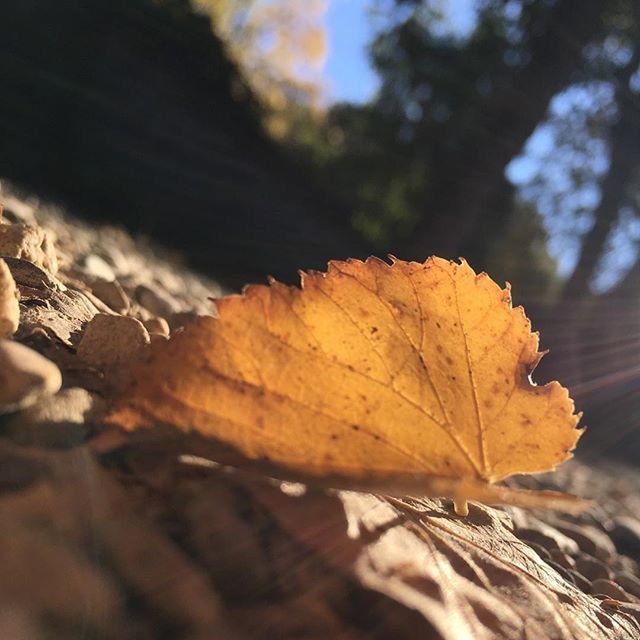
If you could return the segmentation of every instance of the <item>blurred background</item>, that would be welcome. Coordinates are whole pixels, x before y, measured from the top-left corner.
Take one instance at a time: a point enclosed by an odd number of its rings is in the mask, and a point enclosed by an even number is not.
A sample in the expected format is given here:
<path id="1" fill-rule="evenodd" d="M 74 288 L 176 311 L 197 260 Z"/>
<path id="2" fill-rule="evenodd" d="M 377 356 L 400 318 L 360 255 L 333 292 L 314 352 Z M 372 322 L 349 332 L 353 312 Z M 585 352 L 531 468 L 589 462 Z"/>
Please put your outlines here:
<path id="1" fill-rule="evenodd" d="M 0 3 L 0 177 L 26 193 L 50 200 L 87 219 L 116 223 L 151 236 L 184 253 L 193 265 L 233 287 L 271 275 L 295 283 L 297 268 L 324 268 L 328 259 L 392 253 L 404 259 L 465 256 L 474 268 L 513 284 L 515 301 L 524 305 L 550 351 L 535 376 L 540 383 L 556 376 L 569 387 L 591 430 L 581 446 L 584 457 L 615 454 L 637 462 L 640 449 L 640 3 L 635 0 L 147 0 L 24 0 Z"/>

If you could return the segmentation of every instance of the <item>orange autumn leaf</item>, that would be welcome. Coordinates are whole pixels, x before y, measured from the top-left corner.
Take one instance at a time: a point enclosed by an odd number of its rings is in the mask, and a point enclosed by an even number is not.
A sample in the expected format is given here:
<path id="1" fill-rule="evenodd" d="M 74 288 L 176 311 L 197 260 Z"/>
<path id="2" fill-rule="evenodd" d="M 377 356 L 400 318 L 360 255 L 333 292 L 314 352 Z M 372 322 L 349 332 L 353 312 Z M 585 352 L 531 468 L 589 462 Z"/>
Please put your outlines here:
<path id="1" fill-rule="evenodd" d="M 513 474 L 549 471 L 570 457 L 581 433 L 569 392 L 556 381 L 539 387 L 529 377 L 541 357 L 537 338 L 521 307 L 512 308 L 509 287 L 502 289 L 484 273 L 477 275 L 463 260 L 460 264 L 433 257 L 422 264 L 392 259 L 392 265 L 375 258 L 330 262 L 327 273 L 302 273 L 302 289 L 270 281 L 270 286 L 250 285 L 243 292 L 217 301 L 219 318 L 204 317 L 154 350 L 149 360 L 137 369 L 137 386 L 123 398 L 109 421 L 127 429 L 164 423 L 230 444 L 248 458 L 269 460 L 273 465 L 309 477 L 353 487 L 363 486 L 396 493 L 454 496 L 464 513 L 466 499 L 571 509 L 585 506 L 576 499 L 551 492 L 521 492 L 491 485 Z"/>

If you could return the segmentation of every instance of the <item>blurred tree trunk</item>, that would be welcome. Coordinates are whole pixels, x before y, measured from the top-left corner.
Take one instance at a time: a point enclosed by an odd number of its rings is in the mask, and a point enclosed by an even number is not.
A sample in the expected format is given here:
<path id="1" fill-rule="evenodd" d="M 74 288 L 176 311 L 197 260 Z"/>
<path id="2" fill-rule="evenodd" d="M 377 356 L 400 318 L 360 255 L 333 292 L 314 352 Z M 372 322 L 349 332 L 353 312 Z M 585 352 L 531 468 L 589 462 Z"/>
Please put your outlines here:
<path id="1" fill-rule="evenodd" d="M 636 263 L 621 283 L 605 295 L 595 296 L 590 289 L 590 283 L 607 248 L 607 243 L 623 206 L 632 204 L 629 188 L 640 165 L 638 157 L 640 146 L 640 111 L 637 97 L 629 89 L 629 79 L 638 66 L 639 53 L 636 48 L 635 56 L 616 78 L 616 97 L 618 116 L 610 131 L 610 168 L 601 186 L 601 200 L 594 214 L 594 224 L 583 240 L 581 252 L 576 268 L 564 287 L 560 301 L 549 313 L 548 321 L 554 364 L 551 376 L 561 378 L 568 384 L 579 407 L 586 412 L 591 427 L 587 444 L 582 447 L 582 455 L 591 456 L 615 455 L 635 460 L 638 454 L 637 426 L 640 420 L 640 407 L 637 381 L 640 376 L 640 345 L 636 328 L 640 301 L 640 263 Z"/>
<path id="2" fill-rule="evenodd" d="M 631 318 L 638 301 L 637 291 L 623 283 L 608 295 L 595 297 L 590 290 L 590 283 L 605 252 L 608 239 L 618 219 L 621 207 L 630 202 L 628 189 L 638 165 L 638 150 L 640 146 L 640 114 L 636 98 L 629 89 L 629 79 L 638 66 L 638 52 L 616 78 L 616 100 L 618 107 L 618 116 L 610 131 L 610 168 L 601 186 L 601 200 L 594 214 L 594 224 L 583 240 L 581 252 L 576 268 L 564 287 L 561 298 L 551 312 L 550 324 L 553 329 L 552 348 L 557 357 L 557 369 L 552 373 L 573 386 L 582 408 L 589 407 L 591 415 L 597 415 L 598 406 L 609 406 L 612 394 L 628 402 L 628 382 L 624 373 L 629 366 L 629 359 L 636 350 Z M 600 447 L 604 443 L 595 438 Z M 627 282 L 633 280 L 633 276 L 629 276 Z"/>
<path id="3" fill-rule="evenodd" d="M 601 186 L 601 200 L 594 214 L 594 224 L 583 240 L 579 260 L 563 291 L 563 300 L 575 300 L 590 295 L 589 284 L 599 261 L 603 256 L 609 236 L 619 216 L 619 211 L 629 200 L 628 187 L 634 172 L 639 166 L 640 134 L 640 101 L 629 89 L 629 80 L 638 67 L 640 52 L 637 48 L 635 54 L 630 62 L 618 76 L 616 90 L 616 101 L 618 108 L 618 117 L 611 129 L 610 144 L 610 165 L 609 170 Z"/>
<path id="4" fill-rule="evenodd" d="M 601 17 L 607 5 L 606 0 L 584 0 L 578 9 L 572 0 L 563 0 L 547 13 L 545 23 L 531 28 L 531 61 L 524 69 L 513 71 L 488 97 L 474 129 L 478 133 L 469 139 L 465 149 L 457 155 L 458 163 L 439 183 L 436 197 L 430 202 L 423 220 L 407 244 L 407 254 L 417 258 L 432 250 L 447 256 L 455 256 L 462 253 L 476 264 L 482 265 L 489 245 L 487 238 L 503 229 L 511 209 L 511 187 L 504 175 L 506 165 L 520 150 L 537 125 L 543 120 L 551 98 L 568 84 L 573 73 L 581 68 L 583 47 L 596 36 L 602 27 Z M 452 233 L 453 220 L 458 232 Z"/>

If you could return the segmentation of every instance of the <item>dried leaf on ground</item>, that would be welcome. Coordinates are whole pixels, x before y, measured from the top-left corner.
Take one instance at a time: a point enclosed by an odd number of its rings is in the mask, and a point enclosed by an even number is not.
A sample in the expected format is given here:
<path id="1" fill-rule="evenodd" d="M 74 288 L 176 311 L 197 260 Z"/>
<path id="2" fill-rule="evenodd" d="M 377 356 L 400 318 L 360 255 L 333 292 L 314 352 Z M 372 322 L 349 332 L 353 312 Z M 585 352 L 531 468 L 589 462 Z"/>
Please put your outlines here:
<path id="1" fill-rule="evenodd" d="M 26 260 L 15 258 L 4 258 L 20 292 L 20 327 L 16 336 L 20 340 L 28 340 L 35 334 L 44 334 L 52 340 L 68 346 L 76 344 L 83 327 L 98 311 L 84 294 L 67 287 L 41 268 Z"/>
<path id="2" fill-rule="evenodd" d="M 570 457 L 580 435 L 573 404 L 566 389 L 556 382 L 537 387 L 529 377 L 541 356 L 537 338 L 521 307 L 512 308 L 509 288 L 501 289 L 484 273 L 478 275 L 468 266 L 433 257 L 423 263 L 394 260 L 391 265 L 374 258 L 330 263 L 328 273 L 302 274 L 302 290 L 272 281 L 270 286 L 248 286 L 242 295 L 218 300 L 219 318 L 205 317 L 154 350 L 152 358 L 137 371 L 137 386 L 122 401 L 110 421 L 128 429 L 164 423 L 229 443 L 250 459 L 266 459 L 284 469 L 333 482 L 378 489 L 389 493 L 455 496 L 464 512 L 466 499 L 573 509 L 584 505 L 567 497 L 520 493 L 490 484 L 513 474 L 547 471 Z"/>
<path id="3" fill-rule="evenodd" d="M 639 600 L 613 605 L 588 594 L 603 581 L 592 580 L 585 570 L 603 562 L 620 587 L 640 598 L 637 563 L 621 553 L 638 554 L 638 538 L 632 525 L 640 508 L 638 470 L 594 460 L 590 467 L 575 460 L 543 478 L 530 476 L 516 480 L 530 488 L 558 488 L 598 498 L 597 508 L 579 516 L 510 509 L 511 521 L 501 512 L 481 506 L 472 507 L 468 519 L 453 518 L 442 501 L 396 502 L 363 494 L 309 490 L 299 497 L 257 474 L 241 472 L 177 454 L 187 452 L 231 463 L 240 457 L 209 438 L 160 429 L 114 434 L 128 446 L 95 458 L 83 447 L 64 452 L 12 446 L 8 440 L 24 435 L 29 421 L 43 419 L 57 441 L 38 439 L 41 446 L 60 446 L 59 421 L 48 406 L 39 406 L 1 421 L 4 436 L 0 448 L 0 520 L 5 524 L 0 551 L 5 559 L 1 582 L 0 637 L 43 638 L 92 637 L 145 640 L 159 637 L 212 638 L 342 638 L 352 640 L 398 638 L 449 638 L 473 624 L 469 637 L 568 638 L 637 638 L 640 630 Z M 77 265 L 98 247 L 129 295 L 139 283 L 153 287 L 168 274 L 176 279 L 177 298 L 202 311 L 211 284 L 136 249 L 131 240 L 69 221 L 59 222 L 54 213 L 46 212 L 46 225 L 54 224 L 66 259 L 61 277 L 69 285 L 65 265 Z M 49 287 L 42 287 L 43 270 L 25 269 L 31 264 L 19 260 L 22 285 L 34 307 L 41 290 L 46 308 Z M 76 384 L 93 389 L 92 372 L 76 359 L 63 369 L 66 387 Z M 39 349 L 49 349 L 49 339 L 36 332 L 28 341 Z M 575 582 L 585 591 L 572 603 L 564 596 L 576 597 Z M 71 359 L 74 349 L 53 339 Z M 613 521 L 627 515 L 631 528 Z M 493 568 L 496 553 L 505 572 Z M 558 590 L 557 576 L 567 582 Z M 557 623 L 569 619 L 569 630 Z M 135 283 L 124 274 L 134 271 Z M 91 431 L 100 424 L 84 423 Z"/>
<path id="4" fill-rule="evenodd" d="M 249 475 L 217 469 L 202 472 L 198 482 L 186 482 L 185 472 L 169 473 L 159 493 L 167 491 L 187 534 L 180 542 L 210 571 L 228 599 L 256 603 L 249 617 L 253 637 L 269 637 L 269 621 L 287 638 L 286 630 L 297 624 L 307 637 L 328 637 L 316 631 L 341 612 L 343 626 L 360 624 L 365 637 L 442 638 L 446 640 L 510 638 L 633 638 L 638 634 L 640 618 L 620 603 L 614 607 L 584 592 L 518 537 L 508 514 L 482 505 L 473 506 L 467 519 L 453 517 L 439 500 L 392 500 L 355 492 L 328 493 L 309 489 L 302 497 L 290 486 L 284 490 Z M 243 627 L 247 622 L 246 607 L 240 609 Z M 357 583 L 358 597 L 348 595 Z M 278 602 L 277 607 L 263 606 L 267 602 Z M 330 637 L 344 637 L 333 630 Z"/>
<path id="5" fill-rule="evenodd" d="M 345 493 L 342 497 L 347 515 L 354 526 L 365 530 L 374 513 L 378 523 L 382 517 L 401 519 L 365 549 L 355 565 L 362 583 L 423 612 L 443 638 L 571 638 L 601 638 L 634 636 L 638 621 L 612 608 L 608 609 L 567 581 L 544 561 L 528 546 L 514 536 L 509 518 L 499 512 L 479 505 L 474 508 L 466 522 L 453 518 L 435 501 L 395 501 L 391 504 L 377 498 Z"/>

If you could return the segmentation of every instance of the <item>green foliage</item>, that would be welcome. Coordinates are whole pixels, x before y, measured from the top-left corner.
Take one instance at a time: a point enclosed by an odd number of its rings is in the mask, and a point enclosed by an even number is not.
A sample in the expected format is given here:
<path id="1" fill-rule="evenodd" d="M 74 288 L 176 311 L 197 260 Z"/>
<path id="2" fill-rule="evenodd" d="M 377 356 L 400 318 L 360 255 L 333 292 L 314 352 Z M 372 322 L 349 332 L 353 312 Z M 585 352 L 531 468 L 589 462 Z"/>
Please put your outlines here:
<path id="1" fill-rule="evenodd" d="M 596 187 L 606 168 L 595 173 L 584 188 L 585 167 L 602 163 L 612 122 L 611 108 L 597 110 L 599 88 L 609 81 L 625 87 L 638 63 L 640 23 L 638 5 L 625 0 L 608 3 L 587 0 L 580 11 L 569 2 L 487 0 L 477 4 L 476 26 L 463 37 L 445 29 L 438 3 L 425 0 L 379 0 L 378 32 L 371 45 L 371 58 L 383 82 L 375 100 L 366 106 L 336 105 L 318 132 L 295 141 L 308 149 L 307 156 L 324 184 L 352 206 L 354 227 L 378 250 L 390 250 L 411 257 L 437 252 L 466 255 L 477 264 L 524 277 L 525 270 L 532 269 L 530 295 L 545 297 L 558 295 L 560 286 L 545 229 L 576 239 L 585 233 L 585 216 L 617 214 L 585 208 L 583 195 Z M 506 165 L 518 154 L 537 125 L 543 123 L 551 98 L 573 87 L 580 87 L 593 108 L 575 103 L 558 117 L 552 110 L 549 117 L 555 142 L 530 185 L 517 192 L 505 178 Z M 563 207 L 547 203 L 554 188 L 562 190 Z M 591 152 L 591 159 L 576 170 L 576 157 Z M 580 122 L 586 112 L 593 112 L 584 126 Z"/>
<path id="2" fill-rule="evenodd" d="M 541 217 L 530 203 L 516 201 L 505 232 L 491 241 L 484 267 L 498 282 L 509 281 L 517 292 L 518 299 L 543 303 L 553 303 L 561 290 L 561 280 L 557 274 L 557 266 L 555 260 L 551 258 L 547 249 L 548 235 L 543 226 Z"/>
<path id="3" fill-rule="evenodd" d="M 586 177 L 592 190 L 604 171 L 588 176 L 589 162 L 577 162 L 581 153 L 591 154 L 594 164 L 594 141 L 599 142 L 602 155 L 612 120 L 610 108 L 596 111 L 574 106 L 566 113 L 546 116 L 556 143 L 534 177 L 518 193 L 505 177 L 505 167 L 520 153 L 535 127 L 544 121 L 551 98 L 579 82 L 596 105 L 595 82 L 620 81 L 620 69 L 632 65 L 638 54 L 638 11 L 630 0 L 603 3 L 598 0 L 586 0 L 579 11 L 566 0 L 485 0 L 475 5 L 475 23 L 464 35 L 447 26 L 442 4 L 433 0 L 371 0 L 377 6 L 376 33 L 370 45 L 371 59 L 382 80 L 377 97 L 368 105 L 337 104 L 324 114 L 290 92 L 287 100 L 278 101 L 278 127 L 271 132 L 286 141 L 297 161 L 303 160 L 318 183 L 352 211 L 351 226 L 377 251 L 389 251 L 414 259 L 435 252 L 454 257 L 462 253 L 475 264 L 516 280 L 531 278 L 518 287 L 535 297 L 550 298 L 560 291 L 555 263 L 549 254 L 545 228 L 579 237 L 592 210 L 580 204 Z M 198 0 L 217 7 L 230 6 L 226 0 Z M 551 204 L 547 203 L 555 188 L 562 192 Z M 583 127 L 580 114 L 594 111 Z M 272 87 L 261 98 L 267 104 Z"/>

